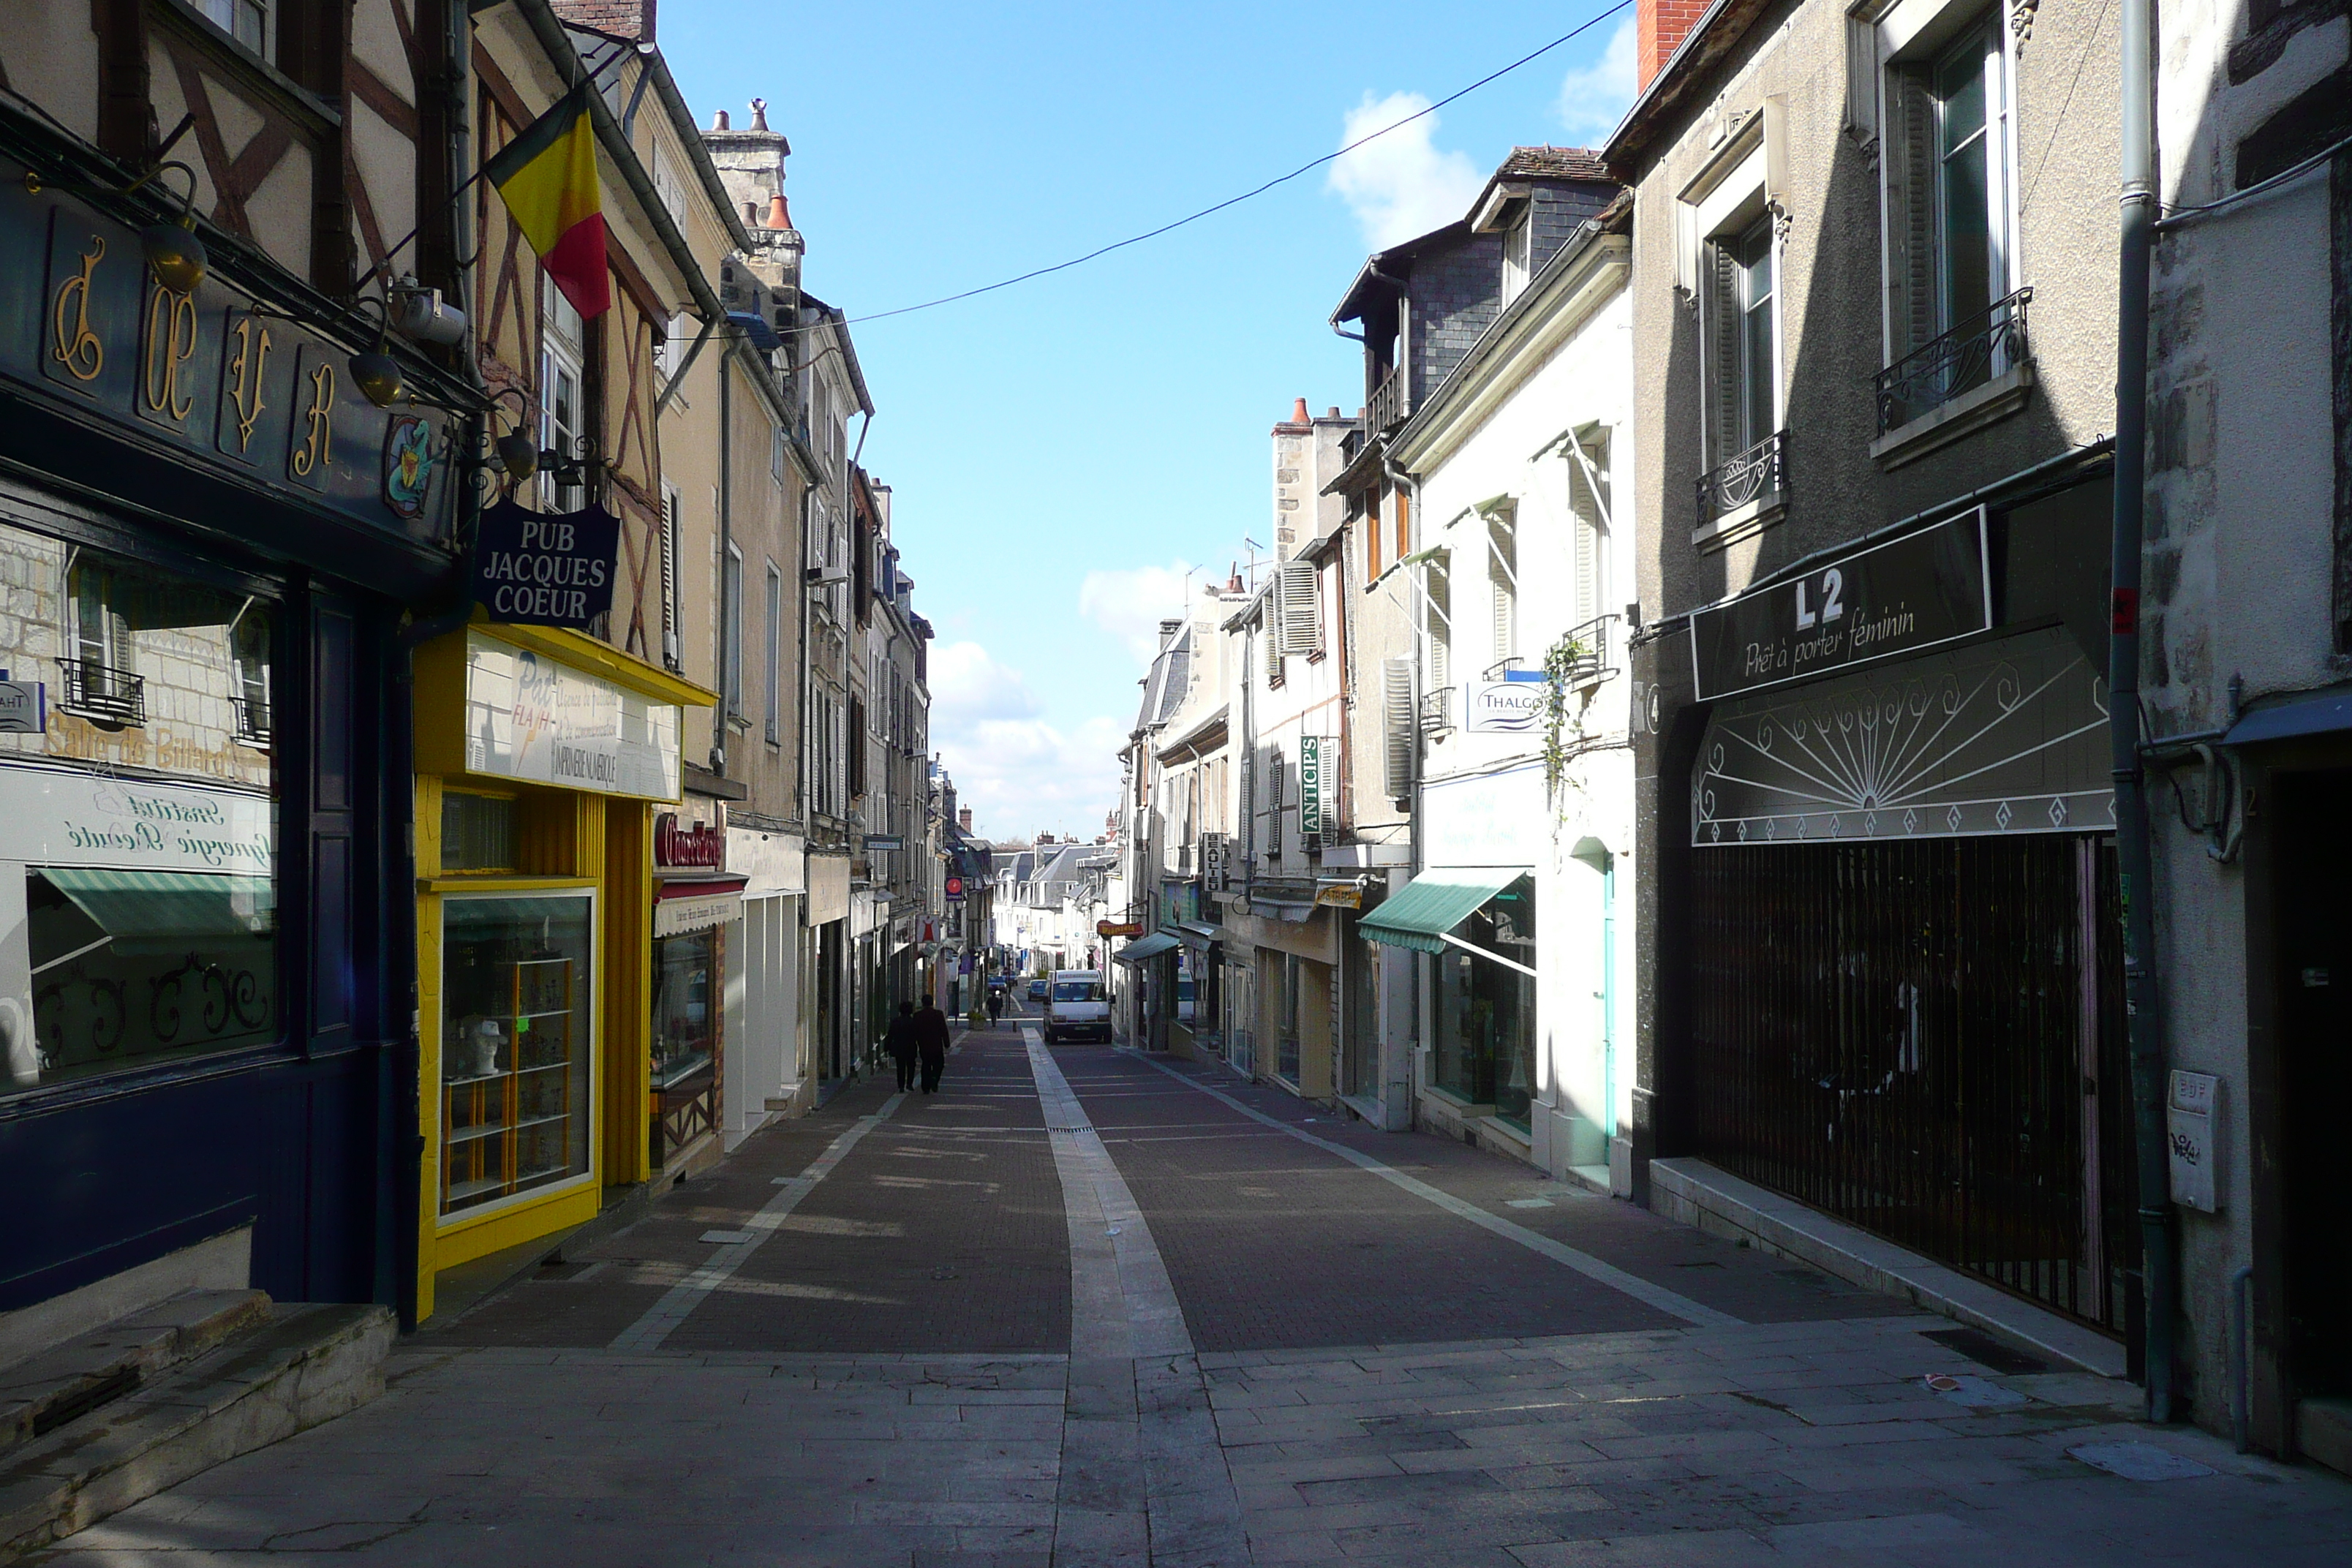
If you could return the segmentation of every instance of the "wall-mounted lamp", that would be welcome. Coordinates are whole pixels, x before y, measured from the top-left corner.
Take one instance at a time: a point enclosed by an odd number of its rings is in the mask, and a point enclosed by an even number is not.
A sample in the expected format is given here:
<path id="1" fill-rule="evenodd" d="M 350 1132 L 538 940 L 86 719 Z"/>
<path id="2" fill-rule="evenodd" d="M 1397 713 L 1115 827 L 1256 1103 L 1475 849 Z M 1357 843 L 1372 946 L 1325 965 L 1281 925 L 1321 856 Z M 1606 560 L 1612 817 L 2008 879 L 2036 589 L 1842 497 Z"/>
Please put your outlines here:
<path id="1" fill-rule="evenodd" d="M 536 474 L 540 461 L 540 453 L 535 440 L 528 430 L 533 410 L 520 388 L 509 385 L 492 395 L 493 404 L 511 395 L 517 402 L 516 428 L 495 438 L 493 444 L 495 461 L 509 479 L 519 483 L 527 481 Z"/>
<path id="2" fill-rule="evenodd" d="M 388 408 L 402 398 L 404 387 L 399 363 L 387 352 L 390 328 L 389 308 L 382 298 L 368 294 L 355 302 L 360 305 L 373 305 L 380 319 L 375 348 L 352 356 L 348 364 L 353 380 L 361 391 L 375 406 Z"/>
<path id="3" fill-rule="evenodd" d="M 184 294 L 192 292 L 203 280 L 208 268 L 208 253 L 194 231 L 194 204 L 196 175 L 187 163 L 173 161 L 158 163 L 115 195 L 128 197 L 167 170 L 177 170 L 187 177 L 187 189 L 181 198 L 181 211 L 176 219 L 147 226 L 140 231 L 139 239 L 144 261 L 162 287 Z M 87 198 L 110 194 L 66 182 L 44 180 L 37 172 L 27 171 L 21 181 L 27 194 L 36 195 L 52 186 Z"/>

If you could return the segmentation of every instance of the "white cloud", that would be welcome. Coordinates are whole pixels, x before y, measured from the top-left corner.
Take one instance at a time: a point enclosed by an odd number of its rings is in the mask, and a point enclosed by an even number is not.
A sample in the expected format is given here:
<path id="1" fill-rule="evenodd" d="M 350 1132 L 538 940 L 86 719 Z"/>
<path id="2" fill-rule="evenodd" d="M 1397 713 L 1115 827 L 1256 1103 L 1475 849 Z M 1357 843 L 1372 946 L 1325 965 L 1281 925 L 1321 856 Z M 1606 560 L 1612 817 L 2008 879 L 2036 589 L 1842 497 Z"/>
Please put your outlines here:
<path id="1" fill-rule="evenodd" d="M 1611 35 L 1598 60 L 1571 69 L 1564 77 L 1556 105 L 1559 121 L 1570 132 L 1595 145 L 1615 129 L 1634 97 L 1636 34 L 1634 18 L 1629 14 Z"/>
<path id="2" fill-rule="evenodd" d="M 976 831 L 983 837 L 1024 837 L 1040 828 L 1089 838 L 1101 830 L 1104 814 L 1115 805 L 1119 778 L 1118 749 L 1126 739 L 1125 724 L 1104 715 L 1081 721 L 1074 730 L 1065 730 L 1044 718 L 1042 705 L 1020 670 L 997 660 L 981 643 L 963 640 L 934 649 L 929 667 L 931 739 L 959 792 L 959 803 L 974 808 Z"/>
<path id="3" fill-rule="evenodd" d="M 1483 184 L 1483 174 L 1464 153 L 1438 151 L 1432 141 L 1440 118 L 1430 113 L 1343 155 L 1329 167 L 1327 186 L 1346 201 L 1359 221 L 1368 249 L 1377 250 L 1462 219 Z M 1346 114 L 1341 139 L 1342 146 L 1429 107 L 1429 99 L 1415 92 L 1396 92 L 1376 100 L 1368 91 L 1361 103 Z"/>
<path id="4" fill-rule="evenodd" d="M 1147 668 L 1159 648 L 1159 622 L 1184 614 L 1189 579 L 1198 577 L 1198 570 L 1179 559 L 1167 566 L 1146 566 L 1131 570 L 1099 570 L 1087 572 L 1078 591 L 1080 616 L 1119 639 L 1141 667 Z"/>

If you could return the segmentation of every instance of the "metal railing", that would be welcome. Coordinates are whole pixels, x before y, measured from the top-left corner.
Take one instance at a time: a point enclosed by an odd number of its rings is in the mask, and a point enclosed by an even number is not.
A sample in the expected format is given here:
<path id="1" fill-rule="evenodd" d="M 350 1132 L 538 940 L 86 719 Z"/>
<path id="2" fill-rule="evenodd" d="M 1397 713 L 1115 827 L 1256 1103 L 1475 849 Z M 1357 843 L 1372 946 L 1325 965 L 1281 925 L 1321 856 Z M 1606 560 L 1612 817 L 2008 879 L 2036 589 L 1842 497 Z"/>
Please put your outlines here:
<path id="1" fill-rule="evenodd" d="M 271 709 L 266 699 L 237 696 L 232 699 L 236 720 L 236 740 L 266 749 L 270 743 L 272 735 Z"/>
<path id="2" fill-rule="evenodd" d="M 1369 405 L 1368 430 L 1373 433 L 1383 431 L 1402 421 L 1411 412 L 1406 403 L 1403 366 L 1393 367 L 1372 395 Z"/>
<path id="3" fill-rule="evenodd" d="M 1878 432 L 1884 436 L 2028 360 L 2027 311 L 2033 290 L 2027 285 L 1875 374 Z"/>
<path id="4" fill-rule="evenodd" d="M 1452 688 L 1448 686 L 1432 689 L 1422 693 L 1419 701 L 1420 726 L 1424 734 L 1450 730 L 1453 726 L 1450 713 Z"/>
<path id="5" fill-rule="evenodd" d="M 1570 630 L 1567 637 L 1578 646 L 1579 652 L 1567 664 L 1562 673 L 1564 685 L 1573 688 L 1598 682 L 1614 669 L 1610 658 L 1614 649 L 1612 626 L 1623 617 L 1615 614 L 1604 614 Z"/>
<path id="6" fill-rule="evenodd" d="M 1777 431 L 1761 441 L 1696 478 L 1697 516 L 1702 526 L 1744 505 L 1786 493 L 1786 431 Z"/>
<path id="7" fill-rule="evenodd" d="M 143 677 L 92 660 L 61 659 L 58 661 L 64 678 L 64 691 L 60 707 L 101 725 L 116 728 L 141 727 L 144 722 Z"/>

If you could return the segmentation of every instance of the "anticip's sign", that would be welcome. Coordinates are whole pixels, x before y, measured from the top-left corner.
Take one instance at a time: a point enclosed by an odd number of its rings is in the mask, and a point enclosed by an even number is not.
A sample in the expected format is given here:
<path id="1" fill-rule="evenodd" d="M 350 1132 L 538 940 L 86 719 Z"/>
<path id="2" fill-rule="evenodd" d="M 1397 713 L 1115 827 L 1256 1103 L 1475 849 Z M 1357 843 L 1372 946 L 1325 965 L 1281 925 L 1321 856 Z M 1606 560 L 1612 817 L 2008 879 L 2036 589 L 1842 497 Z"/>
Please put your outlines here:
<path id="1" fill-rule="evenodd" d="M 1690 626 L 1696 697 L 1708 700 L 1823 675 L 1876 659 L 1916 652 L 1989 629 L 1993 624 L 1983 508 L 1863 551 L 1694 615 Z"/>
<path id="2" fill-rule="evenodd" d="M 1323 742 L 1319 737 L 1305 736 L 1298 741 L 1299 831 L 1303 837 L 1319 835 L 1322 830 L 1323 759 Z"/>

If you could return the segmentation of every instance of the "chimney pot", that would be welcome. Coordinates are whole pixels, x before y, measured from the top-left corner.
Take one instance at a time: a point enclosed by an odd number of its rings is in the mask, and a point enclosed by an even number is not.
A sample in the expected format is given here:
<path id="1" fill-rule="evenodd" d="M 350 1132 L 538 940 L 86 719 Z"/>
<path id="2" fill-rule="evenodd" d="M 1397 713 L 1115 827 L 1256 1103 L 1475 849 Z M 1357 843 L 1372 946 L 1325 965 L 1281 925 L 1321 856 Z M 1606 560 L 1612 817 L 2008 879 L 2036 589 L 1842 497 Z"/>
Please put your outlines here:
<path id="1" fill-rule="evenodd" d="M 1310 418 L 1307 400 L 1302 396 L 1296 399 L 1291 423 L 1303 424 L 1310 422 Z"/>
<path id="2" fill-rule="evenodd" d="M 781 191 L 772 198 L 766 227 L 772 230 L 788 230 L 793 227 L 785 197 Z"/>
<path id="3" fill-rule="evenodd" d="M 770 130 L 766 118 L 766 100 L 758 97 L 749 100 L 753 118 L 751 129 L 758 132 L 766 132 Z"/>
<path id="4" fill-rule="evenodd" d="M 1337 405 L 1330 405 L 1328 410 L 1327 418 L 1335 420 L 1340 417 L 1340 408 Z"/>
<path id="5" fill-rule="evenodd" d="M 710 129 L 715 132 L 725 132 L 730 128 L 729 112 L 723 109 L 714 111 L 713 121 Z"/>

